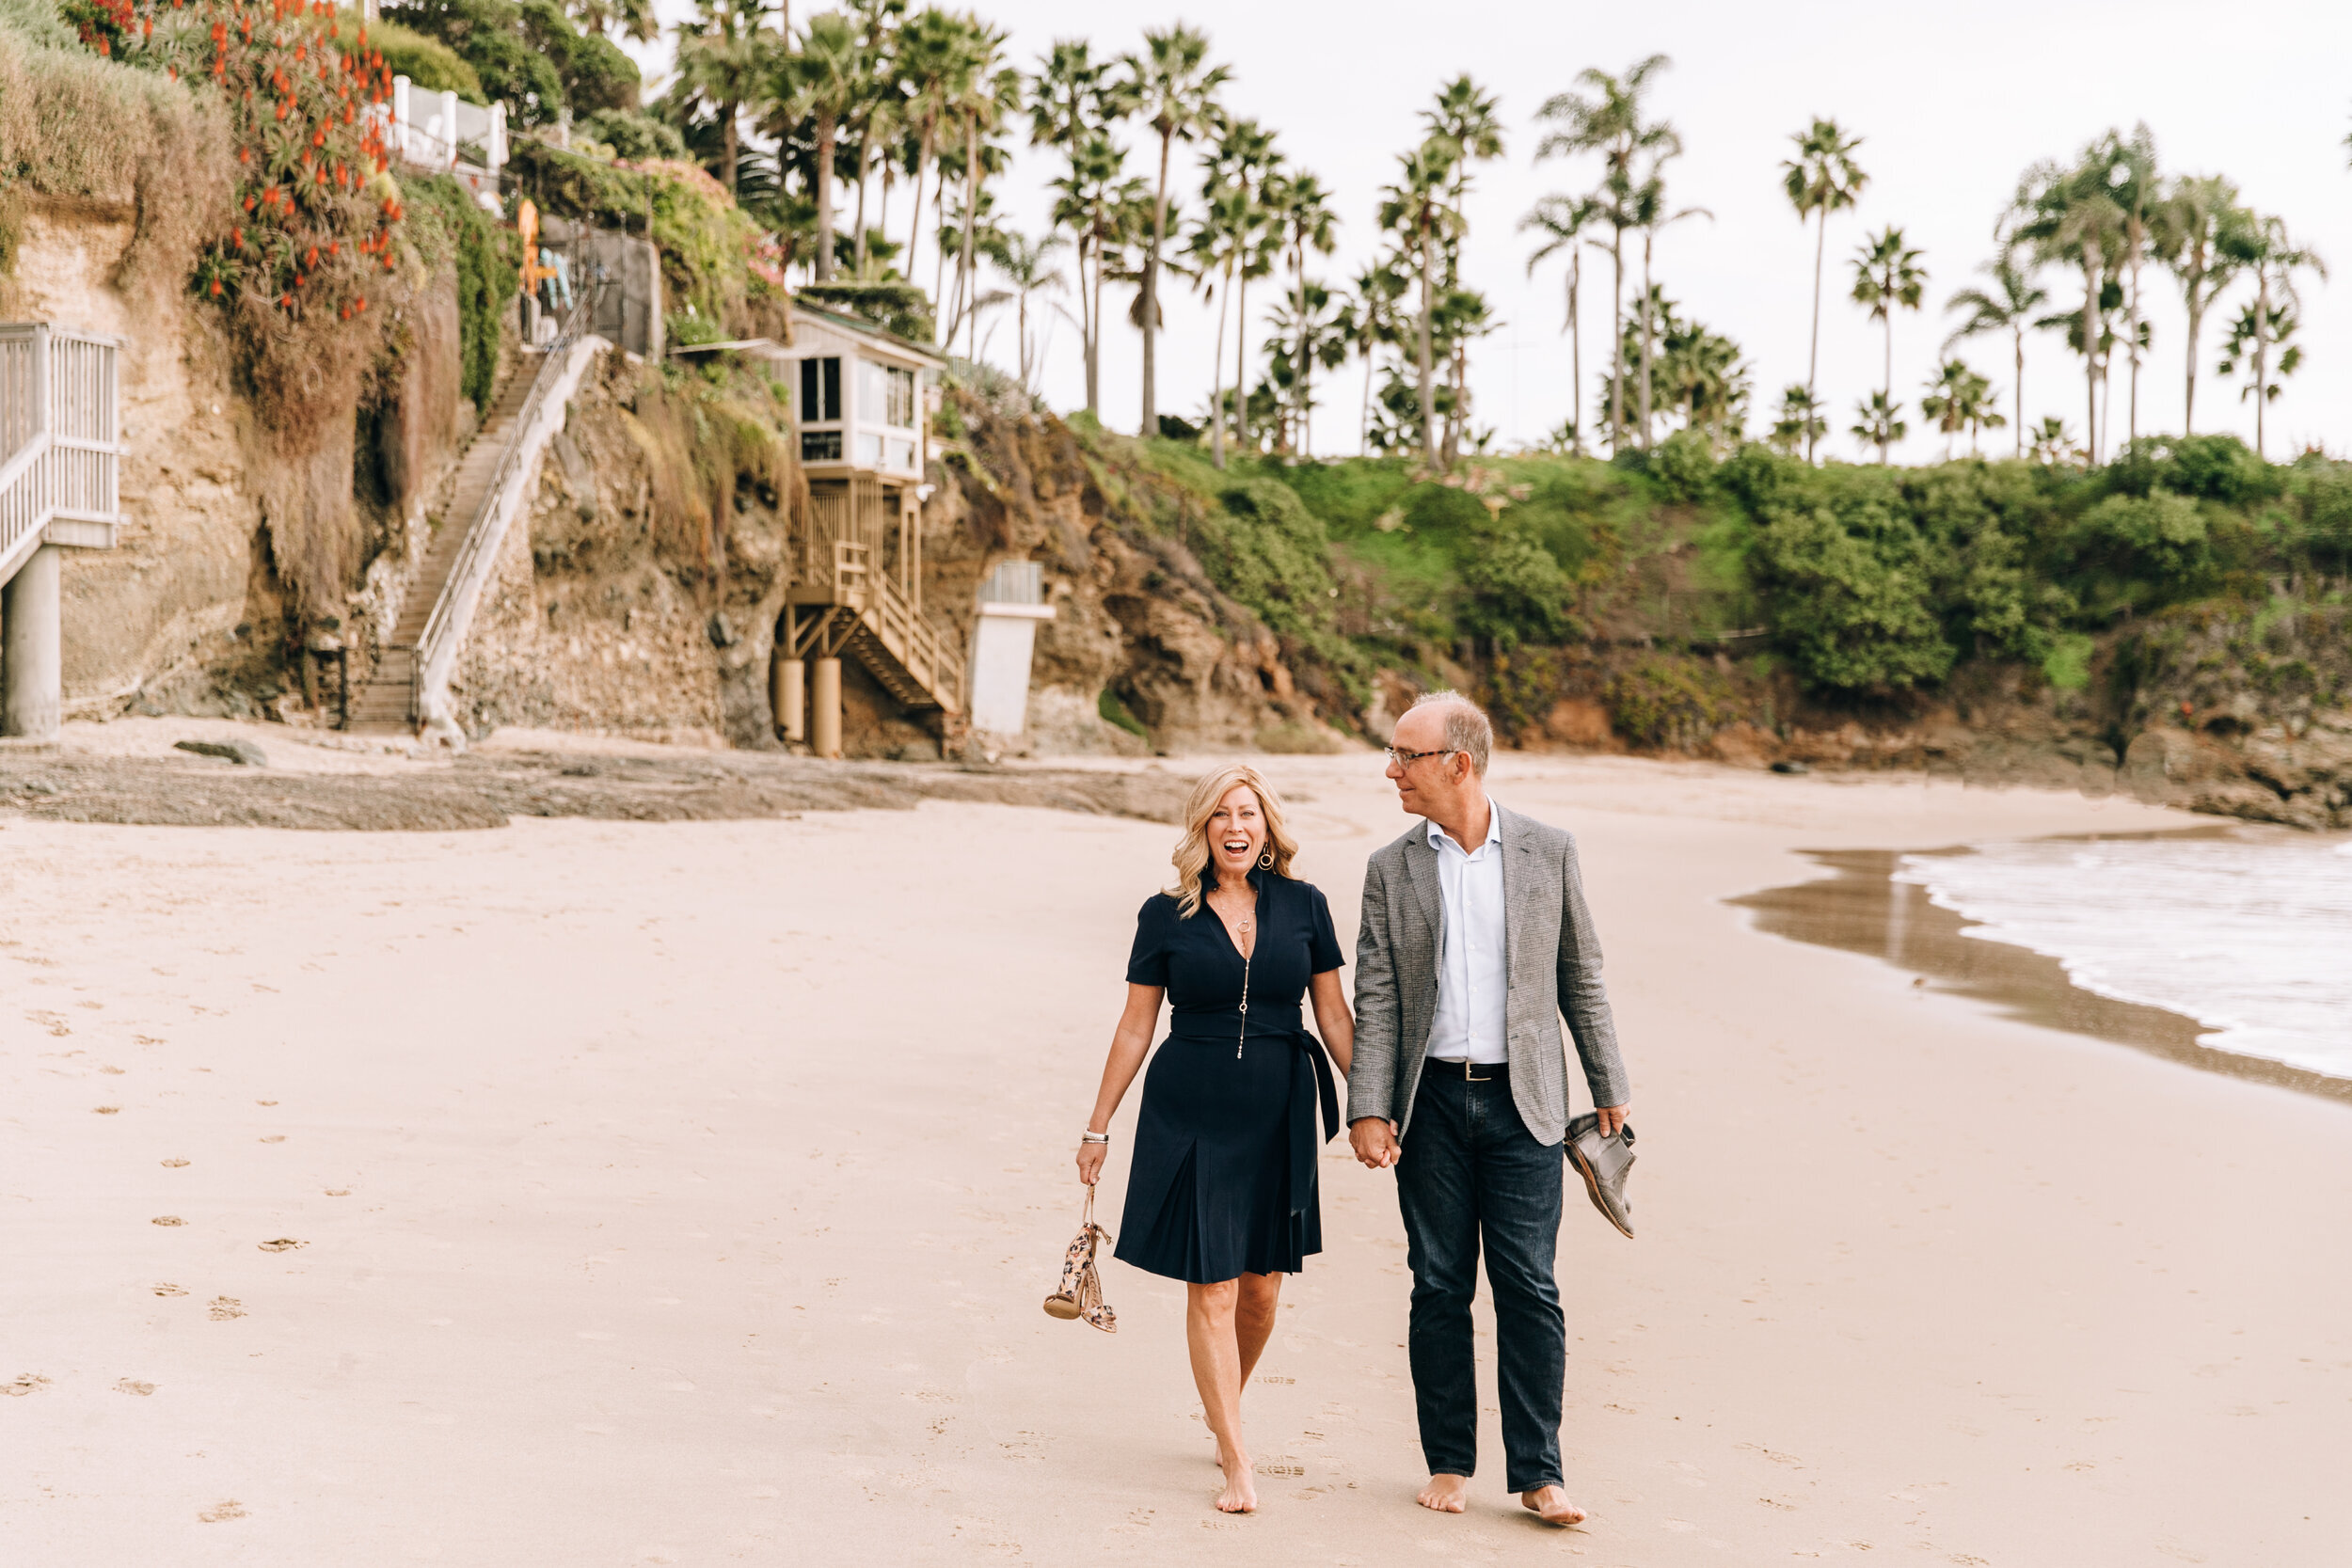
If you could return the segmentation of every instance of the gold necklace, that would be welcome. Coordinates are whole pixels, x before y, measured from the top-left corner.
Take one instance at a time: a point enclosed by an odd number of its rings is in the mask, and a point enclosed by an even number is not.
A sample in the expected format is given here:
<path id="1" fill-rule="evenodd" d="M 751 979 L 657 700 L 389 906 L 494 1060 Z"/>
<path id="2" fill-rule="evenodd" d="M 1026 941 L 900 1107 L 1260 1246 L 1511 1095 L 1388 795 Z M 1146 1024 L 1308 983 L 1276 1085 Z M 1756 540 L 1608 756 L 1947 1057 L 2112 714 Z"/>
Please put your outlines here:
<path id="1" fill-rule="evenodd" d="M 1239 1006 L 1241 1030 L 1237 1037 L 1236 1060 L 1243 1057 L 1243 1044 L 1246 1039 L 1249 980 L 1254 955 L 1254 942 L 1242 950 L 1245 960 L 1245 981 Z M 1251 930 L 1251 922 L 1244 921 L 1237 929 L 1246 938 Z"/>

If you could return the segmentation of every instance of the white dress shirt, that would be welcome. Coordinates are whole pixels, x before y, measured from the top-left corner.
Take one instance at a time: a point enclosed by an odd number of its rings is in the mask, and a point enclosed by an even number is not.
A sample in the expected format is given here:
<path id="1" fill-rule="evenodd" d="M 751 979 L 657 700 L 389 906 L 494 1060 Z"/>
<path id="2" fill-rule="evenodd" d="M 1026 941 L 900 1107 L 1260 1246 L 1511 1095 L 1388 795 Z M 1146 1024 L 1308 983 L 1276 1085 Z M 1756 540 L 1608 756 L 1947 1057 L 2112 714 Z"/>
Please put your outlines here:
<path id="1" fill-rule="evenodd" d="M 1498 1064 L 1507 1062 L 1505 1009 L 1507 984 L 1502 845 L 1499 813 L 1490 804 L 1488 835 L 1473 853 L 1466 851 L 1433 820 L 1427 824 L 1428 840 L 1437 857 L 1444 922 L 1437 1002 L 1427 1050 L 1429 1056 Z"/>

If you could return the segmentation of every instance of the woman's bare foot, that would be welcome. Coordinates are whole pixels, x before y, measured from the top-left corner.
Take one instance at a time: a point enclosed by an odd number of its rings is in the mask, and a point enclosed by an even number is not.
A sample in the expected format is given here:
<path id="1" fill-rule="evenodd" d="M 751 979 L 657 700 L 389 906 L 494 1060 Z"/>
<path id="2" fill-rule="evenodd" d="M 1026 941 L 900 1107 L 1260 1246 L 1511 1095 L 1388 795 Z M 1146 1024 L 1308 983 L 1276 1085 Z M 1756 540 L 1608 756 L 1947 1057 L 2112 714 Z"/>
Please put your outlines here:
<path id="1" fill-rule="evenodd" d="M 1236 1450 L 1227 1450 L 1220 1443 L 1219 1463 L 1225 1476 L 1226 1483 L 1215 1505 L 1221 1512 L 1232 1513 L 1255 1512 L 1259 1505 L 1254 1487 L 1251 1461 L 1247 1454 Z"/>
<path id="2" fill-rule="evenodd" d="M 1468 1478 L 1460 1475 L 1435 1474 L 1416 1497 L 1420 1506 L 1438 1512 L 1459 1513 L 1465 1512 Z"/>
<path id="3" fill-rule="evenodd" d="M 1523 1506 L 1535 1513 L 1547 1523 L 1564 1527 L 1581 1524 L 1587 1516 L 1585 1512 L 1572 1503 L 1561 1486 L 1555 1484 L 1546 1486 L 1521 1494 Z"/>

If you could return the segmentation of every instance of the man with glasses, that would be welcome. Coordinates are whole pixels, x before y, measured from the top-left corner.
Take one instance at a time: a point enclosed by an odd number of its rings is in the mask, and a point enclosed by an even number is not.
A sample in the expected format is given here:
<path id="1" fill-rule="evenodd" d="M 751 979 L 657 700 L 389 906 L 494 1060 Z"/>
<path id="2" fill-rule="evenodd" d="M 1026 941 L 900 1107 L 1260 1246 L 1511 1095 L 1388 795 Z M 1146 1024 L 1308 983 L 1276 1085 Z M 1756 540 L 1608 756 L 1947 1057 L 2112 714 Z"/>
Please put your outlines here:
<path id="1" fill-rule="evenodd" d="M 1356 973 L 1357 1039 L 1348 1089 L 1351 1146 L 1369 1168 L 1394 1167 L 1414 1280 L 1408 1344 L 1422 1446 L 1432 1477 L 1417 1500 L 1436 1512 L 1462 1513 L 1474 1466 L 1478 1411 L 1470 1310 L 1482 1242 L 1495 1302 L 1501 1409 L 1508 1487 L 1547 1522 L 1569 1526 L 1586 1517 L 1564 1492 L 1558 1434 L 1565 1380 L 1565 1323 L 1554 1268 L 1570 1110 L 1561 1016 L 1566 1019 L 1605 1140 L 1619 1134 L 1630 1098 L 1601 980 L 1601 960 L 1569 833 L 1496 806 L 1483 786 L 1493 738 L 1487 716 L 1456 692 L 1424 695 L 1395 725 L 1385 769 L 1406 812 L 1424 819 L 1368 862 Z M 1620 1193 L 1590 1187 L 1596 1205 L 1627 1233 Z"/>

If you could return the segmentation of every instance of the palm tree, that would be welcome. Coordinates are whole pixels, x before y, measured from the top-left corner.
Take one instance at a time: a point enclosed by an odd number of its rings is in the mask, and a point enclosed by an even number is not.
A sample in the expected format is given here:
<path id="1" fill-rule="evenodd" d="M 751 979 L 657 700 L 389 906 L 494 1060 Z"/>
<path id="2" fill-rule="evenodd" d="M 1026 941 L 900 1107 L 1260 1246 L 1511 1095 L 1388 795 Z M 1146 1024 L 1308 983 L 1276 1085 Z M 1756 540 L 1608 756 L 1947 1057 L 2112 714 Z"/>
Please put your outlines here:
<path id="1" fill-rule="evenodd" d="M 1923 252 L 1906 245 L 1903 230 L 1891 226 L 1858 247 L 1853 261 L 1852 300 L 1866 307 L 1870 317 L 1883 323 L 1885 337 L 1883 390 L 1870 403 L 1859 406 L 1878 419 L 1877 429 L 1893 432 L 1890 439 L 1899 439 L 1905 429 L 1893 416 L 1899 406 L 1892 402 L 1892 319 L 1896 309 L 1918 309 L 1928 275 L 1918 263 Z M 1889 462 L 1888 442 L 1880 443 L 1880 463 Z"/>
<path id="2" fill-rule="evenodd" d="M 1672 65 L 1662 53 L 1640 60 L 1619 77 L 1590 68 L 1576 78 L 1581 90 L 1555 95 L 1539 108 L 1537 119 L 1553 128 L 1540 141 L 1535 157 L 1597 152 L 1605 167 L 1594 196 L 1599 217 L 1612 230 L 1613 293 L 1610 428 L 1613 451 L 1623 443 L 1625 375 L 1623 316 L 1623 233 L 1640 226 L 1633 195 L 1640 183 L 1636 163 L 1658 152 L 1673 137 L 1671 127 L 1645 119 L 1643 102 L 1654 77 Z"/>
<path id="3" fill-rule="evenodd" d="M 1921 413 L 1947 436 L 1946 461 L 1951 461 L 1954 437 L 1963 430 L 1975 431 L 2006 423 L 2005 418 L 1993 409 L 1994 399 L 1989 381 L 1957 358 L 1946 359 L 1927 385 Z"/>
<path id="4" fill-rule="evenodd" d="M 2256 239 L 2255 214 L 2240 204 L 2237 186 L 2218 176 L 2179 178 L 2153 214 L 2154 249 L 2175 276 L 2181 289 L 2187 317 L 2184 434 L 2192 434 L 2203 317 L 2250 261 Z"/>
<path id="5" fill-rule="evenodd" d="M 1267 197 L 1281 159 L 1272 134 L 1251 119 L 1235 120 L 1219 111 L 1216 116 L 1216 140 L 1201 160 L 1210 189 L 1230 184 L 1243 198 L 1238 212 L 1244 222 L 1230 261 L 1235 271 L 1229 275 L 1236 321 L 1235 381 L 1236 392 L 1247 385 L 1249 360 L 1247 284 L 1252 278 L 1269 276 L 1274 265 L 1268 230 L 1279 224 L 1279 208 Z M 1250 449 L 1248 399 L 1236 396 L 1235 433 L 1238 444 Z M 1222 429 L 1221 404 L 1216 416 Z"/>
<path id="6" fill-rule="evenodd" d="M 1209 41 L 1205 34 L 1181 23 L 1163 30 L 1145 29 L 1145 53 L 1126 58 L 1136 110 L 1159 138 L 1160 151 L 1151 234 L 1143 267 L 1138 309 L 1143 338 L 1140 431 L 1147 437 L 1157 435 L 1155 341 L 1160 315 L 1157 288 L 1168 228 L 1168 185 L 1174 142 L 1193 139 L 1209 123 L 1216 92 L 1230 77 L 1226 67 L 1207 65 Z"/>
<path id="7" fill-rule="evenodd" d="M 1458 286 L 1458 246 L 1468 228 L 1467 201 L 1471 164 L 1500 157 L 1504 150 L 1497 100 L 1466 73 L 1442 87 L 1433 106 L 1423 111 L 1421 119 L 1431 136 L 1443 139 L 1453 149 L 1452 174 L 1447 201 L 1449 216 L 1442 257 L 1444 267 L 1443 286 L 1450 293 Z M 1448 366 L 1453 393 L 1442 456 L 1449 467 L 1457 454 L 1461 425 L 1470 406 L 1467 386 L 1467 338 L 1454 338 Z"/>
<path id="8" fill-rule="evenodd" d="M 739 119 L 744 103 L 757 100 L 773 78 L 772 51 L 777 38 L 759 24 L 768 11 L 763 0 L 698 0 L 696 19 L 677 27 L 676 68 L 682 85 L 716 110 L 722 136 L 720 182 L 732 193 L 736 190 L 739 150 Z"/>
<path id="9" fill-rule="evenodd" d="M 1209 406 L 1213 465 L 1221 470 L 1226 465 L 1226 424 L 1223 380 L 1226 325 L 1232 300 L 1234 269 L 1262 221 L 1248 194 L 1235 185 L 1217 182 L 1214 175 L 1202 193 L 1202 210 L 1193 226 L 1184 251 L 1204 292 L 1216 295 L 1218 302 L 1217 330 L 1213 363 L 1213 388 Z"/>
<path id="10" fill-rule="evenodd" d="M 651 43 L 659 38 L 660 29 L 649 0 L 570 0 L 565 11 L 584 31 L 601 36 L 616 35 L 642 43 Z M 786 28 L 789 26 L 787 10 Z"/>
<path id="11" fill-rule="evenodd" d="M 1310 298 L 1311 289 L 1306 272 L 1308 251 L 1328 256 L 1336 247 L 1337 218 L 1329 207 L 1328 195 L 1311 172 L 1300 171 L 1275 180 L 1268 203 L 1277 215 L 1278 237 L 1287 247 L 1295 282 L 1292 320 L 1307 326 L 1295 334 L 1295 393 L 1300 411 L 1298 451 L 1306 452 L 1305 410 L 1311 404 L 1311 371 L 1319 361 L 1323 315 Z"/>
<path id="12" fill-rule="evenodd" d="M 2074 444 L 2073 436 L 2059 417 L 2044 417 L 2034 428 L 2027 453 L 2037 464 L 2053 465 L 2076 460 L 2084 454 Z"/>
<path id="13" fill-rule="evenodd" d="M 1108 253 L 1120 238 L 1120 217 L 1141 201 L 1141 182 L 1123 173 L 1125 151 L 1105 134 L 1097 133 L 1072 153 L 1066 174 L 1052 184 L 1057 196 L 1053 219 L 1078 234 L 1081 303 L 1088 414 L 1100 419 L 1100 351 L 1102 330 L 1102 289 Z"/>
<path id="14" fill-rule="evenodd" d="M 1360 271 L 1354 280 L 1353 311 L 1354 345 L 1365 363 L 1364 393 L 1359 418 L 1359 456 L 1368 455 L 1372 392 L 1377 350 L 1383 345 L 1395 346 L 1403 340 L 1403 325 L 1399 306 L 1410 283 L 1398 262 L 1404 258 L 1392 255 Z"/>
<path id="15" fill-rule="evenodd" d="M 2049 302 L 2048 293 L 2038 284 L 2030 253 L 2012 238 L 1994 260 L 1978 268 L 1992 280 L 1989 288 L 1969 287 L 1957 292 L 1946 307 L 1947 313 L 1963 310 L 1969 312 L 1943 346 L 1946 355 L 1965 339 L 1992 332 L 2008 332 L 2012 338 L 2013 366 L 2012 404 L 2023 410 L 2024 334 Z M 2023 457 L 2025 431 L 2020 420 L 2015 456 Z"/>
<path id="16" fill-rule="evenodd" d="M 976 300 L 973 314 L 990 304 L 1009 300 L 1016 305 L 1020 382 L 1025 390 L 1034 393 L 1037 382 L 1032 370 L 1041 368 L 1041 354 L 1034 355 L 1029 327 L 1029 303 L 1040 293 L 1063 293 L 1068 285 L 1054 259 L 1068 246 L 1068 241 L 1053 233 L 1033 240 L 1009 230 L 989 249 L 989 259 L 1011 288 Z"/>
<path id="17" fill-rule="evenodd" d="M 814 118 L 817 142 L 815 167 L 817 230 L 816 280 L 822 283 L 832 277 L 834 245 L 834 175 L 839 127 L 845 119 L 853 115 L 869 87 L 858 41 L 850 23 L 835 11 L 811 17 L 798 51 L 783 58 L 775 93 L 788 119 Z"/>
<path id="18" fill-rule="evenodd" d="M 1798 156 L 1783 163 L 1784 187 L 1802 222 L 1810 214 L 1818 214 L 1817 252 L 1806 391 L 1809 406 L 1815 403 L 1818 387 L 1818 347 L 1827 218 L 1832 212 L 1853 206 L 1869 178 L 1853 158 L 1864 138 L 1850 136 L 1835 120 L 1816 118 L 1806 132 L 1792 135 Z M 1804 455 L 1809 463 L 1813 458 L 1812 440 L 1808 437 Z"/>
<path id="19" fill-rule="evenodd" d="M 1031 144 L 1055 148 L 1065 157 L 1065 175 L 1052 184 L 1057 195 L 1052 222 L 1072 231 L 1075 241 L 1088 413 L 1099 416 L 1099 362 L 1100 244 L 1103 214 L 1122 174 L 1124 152 L 1108 138 L 1107 127 L 1127 110 L 1113 62 L 1094 60 L 1086 40 L 1057 40 L 1031 81 Z"/>
<path id="20" fill-rule="evenodd" d="M 1520 231 L 1534 230 L 1544 236 L 1544 242 L 1530 257 L 1527 269 L 1530 277 L 1540 263 L 1564 249 L 1567 254 L 1564 334 L 1570 338 L 1572 412 L 1569 423 L 1571 453 L 1581 455 L 1581 382 L 1579 306 L 1582 232 L 1599 210 L 1591 198 L 1573 198 L 1555 194 L 1540 198 L 1535 208 L 1519 223 Z"/>
<path id="21" fill-rule="evenodd" d="M 1793 383 L 1785 388 L 1777 419 L 1768 438 L 1772 446 L 1792 456 L 1810 453 L 1816 441 L 1827 432 L 1827 424 L 1810 388 L 1802 383 Z"/>
<path id="22" fill-rule="evenodd" d="M 2094 143 L 2072 167 L 2048 162 L 2027 169 L 2015 204 L 2019 214 L 2018 237 L 2032 243 L 2038 259 L 2077 265 L 2084 276 L 2084 305 L 2073 317 L 2048 317 L 2041 325 L 2066 326 L 2074 349 L 2085 356 L 2087 425 L 2084 449 L 2090 462 L 2098 461 L 2102 432 L 2098 396 L 2104 377 L 2104 353 L 2107 339 L 2108 288 L 2115 287 L 2112 272 L 2123 249 L 2123 214 L 2106 186 L 2107 166 Z"/>
<path id="23" fill-rule="evenodd" d="M 1662 148 L 1651 165 L 1651 177 L 1634 193 L 1633 211 L 1643 236 L 1643 292 L 1640 325 L 1638 404 L 1641 448 L 1648 451 L 1653 439 L 1652 364 L 1656 336 L 1650 303 L 1659 293 L 1651 277 L 1654 238 L 1660 229 L 1692 216 L 1713 217 L 1707 209 L 1692 207 L 1667 214 L 1661 170 L 1668 158 L 1680 152 L 1678 140 L 1672 141 L 1670 150 Z"/>
<path id="24" fill-rule="evenodd" d="M 1877 391 L 1855 404 L 1857 421 L 1850 431 L 1866 448 L 1875 446 L 1879 451 L 1882 465 L 1887 461 L 1886 454 L 1894 442 L 1901 440 L 1907 435 L 1907 425 L 1900 418 L 1901 404 L 1892 402 L 1885 391 Z"/>
<path id="25" fill-rule="evenodd" d="M 914 204 L 905 256 L 907 276 L 914 279 L 923 219 L 924 182 L 936 160 L 941 134 L 948 123 L 952 104 L 966 87 L 971 71 L 968 32 L 960 18 L 930 7 L 896 32 L 893 54 L 896 72 L 907 96 L 898 114 L 915 143 Z M 939 313 L 943 325 L 947 321 L 944 310 Z"/>
<path id="26" fill-rule="evenodd" d="M 979 212 L 979 186 L 986 168 L 981 143 L 1021 106 L 1022 86 L 1019 71 L 1000 64 L 1007 33 L 975 18 L 966 21 L 963 55 L 965 70 L 950 109 L 964 130 L 964 210 L 968 215 Z M 967 221 L 963 228 L 957 287 L 960 301 L 975 286 L 974 239 L 977 223 Z M 977 319 L 967 334 L 967 358 L 977 358 Z"/>
<path id="27" fill-rule="evenodd" d="M 2256 217 L 2248 243 L 2248 266 L 2256 278 L 2257 293 L 2233 328 L 2230 345 L 2219 367 L 2224 375 L 2250 372 L 2250 381 L 2240 396 L 2253 399 L 2256 415 L 2256 456 L 2265 456 L 2265 412 L 2266 404 L 2280 396 L 2282 387 L 2271 377 L 2290 375 L 2300 365 L 2301 350 L 2286 341 L 2296 328 L 2301 304 L 2295 277 L 2307 270 L 2326 279 L 2326 266 L 2316 251 L 2293 240 L 2279 216 Z M 2283 345 L 2283 351 L 2274 366 L 2269 350 Z"/>
<path id="28" fill-rule="evenodd" d="M 1352 332 L 1352 310 L 1348 301 L 1335 299 L 1327 286 L 1310 280 L 1297 296 L 1298 304 L 1278 303 L 1271 313 L 1276 346 L 1271 353 L 1268 378 L 1286 407 L 1278 435 L 1278 450 L 1303 457 L 1309 455 L 1308 429 L 1313 404 L 1309 372 L 1315 364 L 1333 369 L 1343 363 Z"/>
<path id="29" fill-rule="evenodd" d="M 1433 136 L 1401 158 L 1398 183 L 1384 188 L 1379 222 L 1385 230 L 1395 232 L 1411 245 L 1417 259 L 1420 292 L 1418 317 L 1418 386 L 1423 463 L 1434 469 L 1438 464 L 1433 348 L 1434 323 L 1437 309 L 1434 243 L 1446 225 L 1448 212 L 1443 198 L 1449 183 L 1452 144 Z"/>
<path id="30" fill-rule="evenodd" d="M 888 145 L 905 126 L 907 87 L 901 62 L 906 0 L 843 0 L 845 10 L 857 33 L 867 80 L 867 94 L 854 119 L 856 184 L 854 272 L 864 277 L 873 234 L 866 220 L 867 173 L 876 143 L 882 144 L 885 179 L 890 171 Z M 905 277 L 914 277 L 911 254 Z"/>

